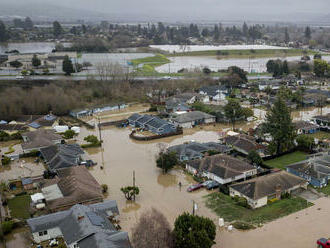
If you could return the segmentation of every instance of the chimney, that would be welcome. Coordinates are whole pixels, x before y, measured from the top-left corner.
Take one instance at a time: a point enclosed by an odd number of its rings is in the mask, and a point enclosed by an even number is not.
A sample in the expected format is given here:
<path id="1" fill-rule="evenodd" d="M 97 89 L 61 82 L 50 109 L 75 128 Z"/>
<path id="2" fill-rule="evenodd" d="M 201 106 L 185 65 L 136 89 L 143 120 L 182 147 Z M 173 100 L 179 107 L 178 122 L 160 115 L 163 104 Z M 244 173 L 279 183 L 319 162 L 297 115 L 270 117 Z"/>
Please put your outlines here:
<path id="1" fill-rule="evenodd" d="M 275 192 L 276 196 L 276 197 L 279 201 L 281 198 L 281 190 L 282 188 L 280 184 L 279 184 L 277 185 L 276 185 L 275 190 L 276 194 Z"/>

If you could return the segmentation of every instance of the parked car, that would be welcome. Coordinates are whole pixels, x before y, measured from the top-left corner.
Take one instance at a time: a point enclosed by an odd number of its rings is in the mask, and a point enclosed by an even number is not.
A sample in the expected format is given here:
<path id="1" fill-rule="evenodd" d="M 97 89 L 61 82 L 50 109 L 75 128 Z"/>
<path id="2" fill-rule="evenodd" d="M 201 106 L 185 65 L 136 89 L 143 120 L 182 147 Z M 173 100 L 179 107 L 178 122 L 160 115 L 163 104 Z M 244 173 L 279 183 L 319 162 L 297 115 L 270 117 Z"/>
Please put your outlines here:
<path id="1" fill-rule="evenodd" d="M 328 240 L 325 238 L 321 238 L 318 240 L 317 241 L 318 248 L 330 248 L 330 240 Z"/>
<path id="2" fill-rule="evenodd" d="M 212 180 L 208 180 L 202 183 L 203 188 L 204 187 L 207 187 L 208 184 L 212 183 Z"/>
<path id="3" fill-rule="evenodd" d="M 220 185 L 218 182 L 214 181 L 213 181 L 207 185 L 206 188 L 209 190 L 211 190 L 219 187 Z"/>
<path id="4" fill-rule="evenodd" d="M 15 79 L 19 80 L 23 80 L 24 78 L 24 76 L 19 75 L 15 77 L 17 78 Z"/>
<path id="5" fill-rule="evenodd" d="M 201 184 L 193 184 L 195 185 L 190 185 L 187 190 L 188 192 L 192 192 L 199 189 L 203 187 L 203 185 Z"/>

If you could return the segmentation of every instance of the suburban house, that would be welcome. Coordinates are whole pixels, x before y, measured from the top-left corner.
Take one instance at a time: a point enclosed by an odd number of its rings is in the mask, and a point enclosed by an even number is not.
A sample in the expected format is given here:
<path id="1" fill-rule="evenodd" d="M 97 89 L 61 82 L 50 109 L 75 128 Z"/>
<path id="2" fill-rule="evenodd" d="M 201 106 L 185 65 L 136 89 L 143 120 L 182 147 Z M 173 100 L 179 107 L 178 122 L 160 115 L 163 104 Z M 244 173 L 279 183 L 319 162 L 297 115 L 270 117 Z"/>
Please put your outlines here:
<path id="1" fill-rule="evenodd" d="M 187 161 L 195 159 L 200 159 L 207 155 L 207 152 L 211 151 L 219 153 L 228 153 L 232 150 L 231 148 L 221 144 L 215 142 L 201 143 L 194 142 L 190 142 L 188 143 L 187 143 L 170 147 L 168 149 L 169 152 L 175 152 L 177 155 L 178 160 L 183 161 Z"/>
<path id="2" fill-rule="evenodd" d="M 91 204 L 104 201 L 103 200 L 102 188 L 95 179 L 89 172 L 87 168 L 83 166 L 77 166 L 58 170 L 55 178 L 46 180 L 42 185 L 41 191 L 44 196 L 46 203 L 46 207 L 50 212 L 54 212 L 63 210 L 67 210 L 76 204 L 85 204 L 83 205 Z"/>
<path id="3" fill-rule="evenodd" d="M 201 95 L 208 96 L 210 101 L 222 101 L 226 99 L 226 96 L 228 96 L 228 91 L 226 87 L 222 85 L 214 85 L 210 86 L 206 86 L 199 89 L 199 92 Z"/>
<path id="4" fill-rule="evenodd" d="M 235 150 L 245 155 L 248 155 L 250 151 L 257 151 L 261 157 L 265 157 L 267 155 L 266 150 L 266 146 L 263 145 L 256 142 L 254 137 L 243 134 L 233 133 L 233 135 L 228 135 L 222 139 L 222 142 L 227 145 L 232 147 Z"/>
<path id="5" fill-rule="evenodd" d="M 27 129 L 26 125 L 22 124 L 0 124 L 0 131 L 7 132 L 5 133 L 12 134 L 18 132 L 27 131 Z"/>
<path id="6" fill-rule="evenodd" d="M 298 121 L 294 123 L 298 135 L 303 134 L 313 134 L 319 131 L 319 126 L 313 123 L 305 121 Z"/>
<path id="7" fill-rule="evenodd" d="M 174 97 L 166 100 L 165 107 L 167 113 L 178 113 L 187 112 L 191 110 L 191 108 L 184 102 L 180 99 Z"/>
<path id="8" fill-rule="evenodd" d="M 176 126 L 171 123 L 164 120 L 156 116 L 134 114 L 128 118 L 128 121 L 129 125 L 138 128 L 144 129 L 159 135 L 172 133 L 177 131 L 177 130 Z"/>
<path id="9" fill-rule="evenodd" d="M 221 184 L 226 184 L 243 179 L 250 177 L 257 174 L 257 168 L 248 163 L 228 155 L 219 154 L 217 155 L 204 157 L 203 159 L 197 160 L 191 160 L 186 163 L 186 170 L 195 175 L 199 175 L 203 177 L 207 177 L 208 179 L 216 181 Z"/>
<path id="10" fill-rule="evenodd" d="M 266 175 L 258 177 L 242 182 L 230 185 L 229 188 L 231 198 L 237 196 L 246 198 L 248 203 L 253 209 L 267 205 L 269 200 L 281 199 L 281 195 L 284 193 L 291 193 L 302 188 L 307 189 L 308 182 L 305 180 L 292 174 L 288 173 L 284 171 L 279 171 Z"/>
<path id="11" fill-rule="evenodd" d="M 311 120 L 320 126 L 321 130 L 322 129 L 330 130 L 330 113 L 326 115 L 316 116 L 314 116 Z"/>
<path id="12" fill-rule="evenodd" d="M 197 125 L 206 124 L 216 123 L 216 117 L 212 115 L 199 111 L 192 111 L 194 112 L 190 112 L 182 114 L 176 117 L 171 120 L 176 126 L 179 126 L 185 128 L 191 128 Z"/>
<path id="13" fill-rule="evenodd" d="M 42 156 L 47 166 L 50 171 L 55 171 L 59 169 L 66 168 L 79 165 L 81 161 L 83 161 L 82 155 L 83 157 L 84 153 L 84 152 L 78 144 L 55 144 L 57 145 L 53 145 L 46 147 L 40 149 L 41 156 Z"/>
<path id="14" fill-rule="evenodd" d="M 128 105 L 124 103 L 121 103 L 117 104 L 110 104 L 99 106 L 97 106 L 93 108 L 78 109 L 72 110 L 70 111 L 69 115 L 75 118 L 79 118 L 87 116 L 91 116 L 91 115 L 109 111 L 112 111 L 124 109 L 128 107 Z"/>
<path id="15" fill-rule="evenodd" d="M 278 79 L 274 79 L 272 80 L 268 80 L 260 82 L 258 85 L 259 90 L 262 91 L 267 90 L 265 89 L 269 88 L 273 90 L 278 90 L 281 86 L 282 80 Z"/>
<path id="16" fill-rule="evenodd" d="M 131 246 L 127 232 L 118 231 L 115 226 L 115 225 L 109 220 L 120 214 L 119 213 L 116 201 L 105 201 L 105 202 L 93 204 L 88 206 L 78 204 L 73 206 L 71 209 L 34 218 L 28 219 L 27 222 L 32 234 L 33 240 L 38 243 L 59 237 L 63 238 L 68 248 L 130 248 Z"/>
<path id="17" fill-rule="evenodd" d="M 53 130 L 45 129 L 37 129 L 39 130 L 27 132 L 22 134 L 23 141 L 24 141 L 21 146 L 22 146 L 23 152 L 26 153 L 30 152 L 34 150 L 40 151 L 41 148 L 44 148 L 52 145 L 59 144 L 60 144 L 62 140 L 62 136 L 58 134 L 56 134 Z"/>
<path id="18" fill-rule="evenodd" d="M 47 114 L 49 115 L 42 116 L 38 118 L 27 124 L 28 128 L 29 126 L 30 131 L 36 130 L 40 128 L 43 128 L 50 129 L 58 125 L 58 119 L 55 115 L 51 114 Z"/>
<path id="19" fill-rule="evenodd" d="M 323 153 L 315 155 L 306 160 L 292 164 L 286 167 L 287 171 L 306 180 L 312 185 L 316 187 L 323 187 L 327 185 L 330 178 L 330 156 L 329 152 L 327 153 Z"/>

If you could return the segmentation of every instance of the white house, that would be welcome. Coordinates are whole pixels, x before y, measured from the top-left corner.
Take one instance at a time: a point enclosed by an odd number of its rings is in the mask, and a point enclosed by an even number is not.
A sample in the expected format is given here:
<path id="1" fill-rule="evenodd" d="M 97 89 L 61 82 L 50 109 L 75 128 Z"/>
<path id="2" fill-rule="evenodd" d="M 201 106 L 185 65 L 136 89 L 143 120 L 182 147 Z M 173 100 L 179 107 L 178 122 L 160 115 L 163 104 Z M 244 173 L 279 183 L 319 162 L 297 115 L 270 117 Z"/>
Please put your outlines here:
<path id="1" fill-rule="evenodd" d="M 186 165 L 186 170 L 195 175 L 199 175 L 203 177 L 207 177 L 208 179 L 216 181 L 221 184 L 225 184 L 233 182 L 241 179 L 245 179 L 257 174 L 257 169 L 252 165 L 243 161 L 227 155 L 221 154 L 216 155 L 204 157 L 203 159 L 188 161 Z"/>
<path id="2" fill-rule="evenodd" d="M 239 183 L 230 185 L 229 189 L 231 197 L 239 196 L 240 197 L 244 197 L 247 201 L 251 208 L 258 208 L 267 205 L 269 200 L 281 199 L 281 195 L 284 193 L 291 193 L 301 188 L 307 189 L 308 182 L 305 180 L 299 177 L 284 171 L 280 171 L 263 176 L 255 178 Z"/>

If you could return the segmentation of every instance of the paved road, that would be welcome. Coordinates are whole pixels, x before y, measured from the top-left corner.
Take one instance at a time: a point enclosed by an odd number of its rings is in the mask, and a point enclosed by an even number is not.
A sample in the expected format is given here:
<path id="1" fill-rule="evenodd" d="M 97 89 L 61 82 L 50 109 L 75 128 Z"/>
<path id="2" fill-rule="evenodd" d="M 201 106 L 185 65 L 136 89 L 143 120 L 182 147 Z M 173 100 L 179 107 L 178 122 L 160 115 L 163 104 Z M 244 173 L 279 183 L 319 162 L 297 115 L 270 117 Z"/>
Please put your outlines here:
<path id="1" fill-rule="evenodd" d="M 70 77 L 59 75 L 56 75 L 52 76 L 28 76 L 24 78 L 28 80 L 47 80 L 51 81 L 60 80 L 70 80 L 81 81 L 93 78 L 93 79 L 97 80 L 101 80 L 102 79 L 98 76 L 92 76 L 94 77 L 86 76 L 74 76 Z M 194 77 L 174 76 L 176 77 L 136 77 L 133 79 L 138 80 L 177 80 L 190 79 L 194 79 Z M 16 76 L 0 76 L 0 81 L 11 80 L 15 80 L 19 81 L 24 79 L 16 79 Z M 272 77 L 270 76 L 248 76 L 249 81 L 250 80 L 263 79 L 272 79 Z M 219 77 L 213 77 L 216 81 Z"/>

